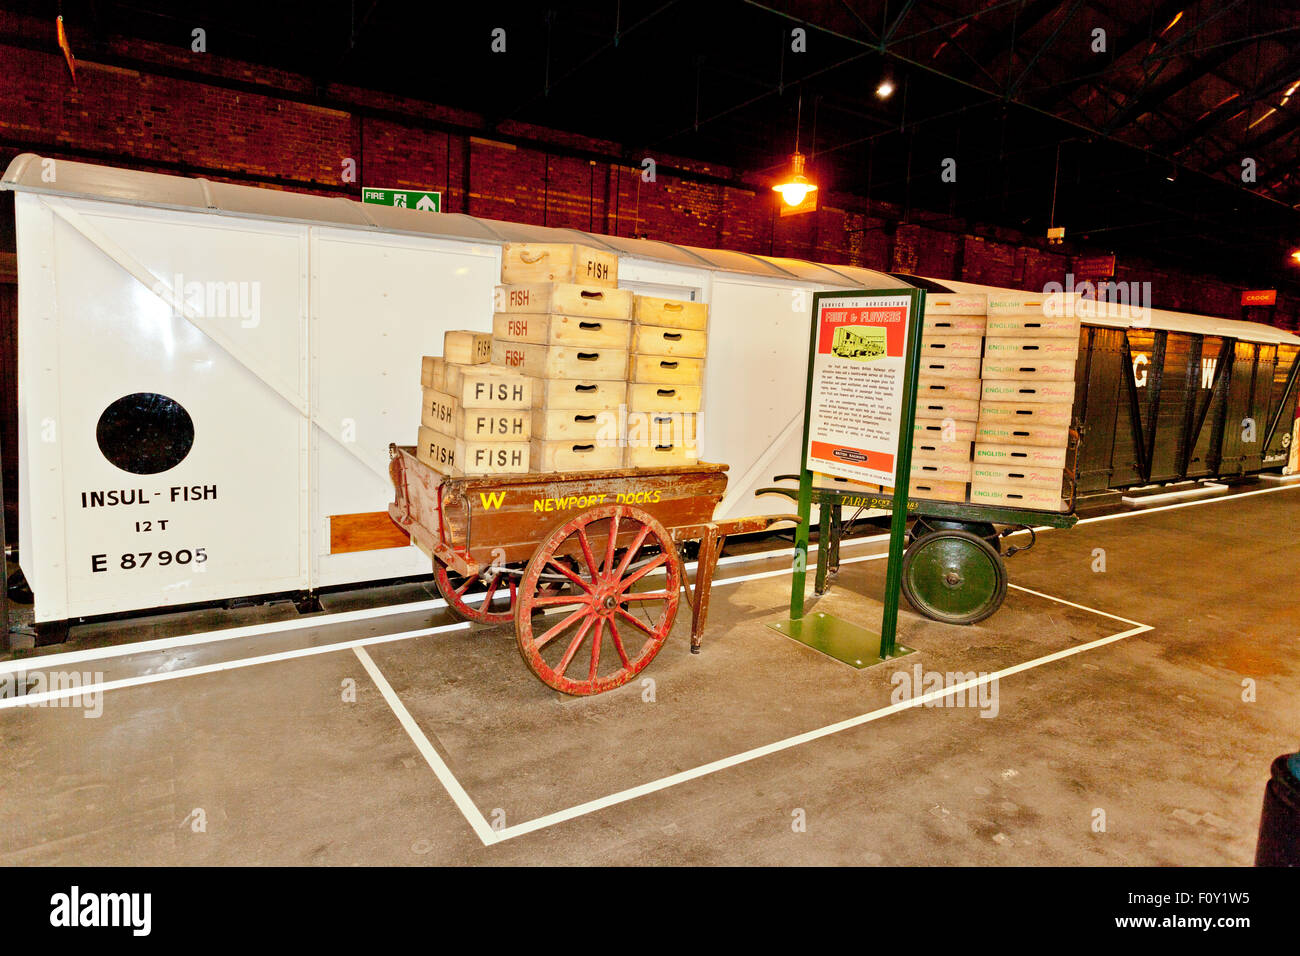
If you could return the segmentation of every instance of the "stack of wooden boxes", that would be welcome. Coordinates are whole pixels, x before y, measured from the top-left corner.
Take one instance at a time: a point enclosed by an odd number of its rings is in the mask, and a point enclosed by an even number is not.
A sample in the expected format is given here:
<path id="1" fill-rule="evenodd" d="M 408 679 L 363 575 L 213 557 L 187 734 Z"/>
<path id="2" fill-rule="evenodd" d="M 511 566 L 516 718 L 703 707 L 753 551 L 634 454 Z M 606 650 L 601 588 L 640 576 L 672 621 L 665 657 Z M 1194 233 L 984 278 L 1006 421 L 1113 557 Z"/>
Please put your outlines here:
<path id="1" fill-rule="evenodd" d="M 535 388 L 531 378 L 487 364 L 491 354 L 491 336 L 474 331 L 450 331 L 445 334 L 443 357 L 424 357 L 422 365 L 422 409 L 416 457 L 435 469 L 450 475 L 466 475 L 528 472 L 530 465 L 531 409 Z"/>
<path id="2" fill-rule="evenodd" d="M 618 263 L 616 254 L 579 245 L 514 243 L 503 247 L 502 285 L 497 291 L 491 348 L 492 365 L 534 378 L 534 408 L 531 418 L 531 469 L 538 472 L 564 472 L 617 468 L 623 464 L 620 411 L 626 401 L 629 352 L 632 334 L 632 292 L 617 288 Z"/>
<path id="3" fill-rule="evenodd" d="M 1067 297 L 1025 293 L 989 296 L 978 421 L 976 428 L 970 494 L 971 502 L 1044 510 L 1061 511 L 1063 480 L 1075 387 L 1075 370 L 1080 334 L 1079 314 Z"/>
<path id="4" fill-rule="evenodd" d="M 984 294 L 935 294 L 927 296 L 923 322 L 909 493 L 914 497 L 938 501 L 965 502 L 972 473 L 972 448 L 975 440 L 980 398 L 981 357 L 985 331 L 987 298 Z"/>
<path id="5" fill-rule="evenodd" d="M 623 464 L 628 467 L 649 467 L 690 464 L 698 461 L 698 414 L 701 404 L 704 359 L 706 354 L 708 307 L 702 303 L 638 295 L 634 297 L 632 350 L 628 370 L 627 453 Z"/>

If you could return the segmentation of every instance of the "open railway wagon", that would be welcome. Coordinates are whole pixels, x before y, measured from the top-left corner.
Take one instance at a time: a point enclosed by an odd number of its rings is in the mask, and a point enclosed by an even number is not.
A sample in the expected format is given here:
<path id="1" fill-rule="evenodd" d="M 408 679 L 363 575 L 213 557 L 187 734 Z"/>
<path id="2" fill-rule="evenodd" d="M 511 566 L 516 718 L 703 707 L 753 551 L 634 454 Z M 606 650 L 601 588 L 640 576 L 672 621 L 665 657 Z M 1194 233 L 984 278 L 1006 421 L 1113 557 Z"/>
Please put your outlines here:
<path id="1" fill-rule="evenodd" d="M 621 686 L 647 666 L 660 650 L 674 624 L 683 590 L 692 612 L 691 650 L 698 653 L 707 619 L 713 570 L 729 535 L 763 531 L 797 516 L 753 516 L 721 522 L 712 518 L 727 486 L 726 465 L 702 463 L 669 467 L 449 478 L 418 459 L 411 448 L 391 446 L 391 473 L 396 495 L 389 514 L 434 561 L 437 585 L 452 610 L 464 619 L 487 623 L 513 622 L 519 650 L 527 666 L 546 684 L 569 695 L 591 695 Z M 695 583 L 688 581 L 685 548 L 699 542 Z"/>
<path id="2" fill-rule="evenodd" d="M 801 365 L 813 292 L 840 289 L 986 290 L 867 269 L 417 210 L 67 161 L 22 154 L 4 172 L 0 189 L 14 191 L 18 282 L 18 561 L 34 594 L 38 642 L 62 640 L 69 622 L 101 615 L 290 596 L 309 608 L 320 591 L 429 575 L 429 560 L 390 519 L 389 441 L 421 397 L 414 370 L 451 329 L 491 327 L 504 243 L 579 243 L 618 254 L 621 285 L 640 294 L 707 303 L 709 338 L 727 344 L 727 359 L 703 365 L 700 457 L 732 466 L 715 520 L 760 516 L 767 504 L 753 494 L 799 460 L 805 374 Z M 1075 406 L 1083 434 L 1078 496 L 1151 483 L 1276 472 L 1285 465 L 1296 401 L 1295 370 L 1300 337 L 1264 325 L 1152 310 L 1147 325 L 1107 315 L 1083 322 Z M 1252 445 L 1230 424 L 1247 405 L 1261 427 Z M 617 234 L 628 225 L 610 217 L 599 228 Z"/>

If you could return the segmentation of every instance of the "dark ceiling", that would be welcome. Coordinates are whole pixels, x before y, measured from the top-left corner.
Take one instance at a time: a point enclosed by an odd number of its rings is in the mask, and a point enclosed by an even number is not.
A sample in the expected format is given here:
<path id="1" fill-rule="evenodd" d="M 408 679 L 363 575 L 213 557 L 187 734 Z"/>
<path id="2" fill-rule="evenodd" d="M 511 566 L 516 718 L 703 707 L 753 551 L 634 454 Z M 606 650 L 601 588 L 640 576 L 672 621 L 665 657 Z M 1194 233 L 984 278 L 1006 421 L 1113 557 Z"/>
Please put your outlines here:
<path id="1" fill-rule="evenodd" d="M 776 175 L 786 166 L 801 112 L 800 142 L 821 185 L 962 221 L 1010 226 L 1042 235 L 1053 217 L 1073 238 L 1263 285 L 1287 278 L 1300 235 L 1300 6 L 1255 0 L 1172 0 L 1144 3 L 1115 0 L 961 0 L 800 2 L 796 0 L 602 0 L 595 2 L 413 4 L 384 0 L 261 3 L 64 0 L 68 22 L 93 36 L 127 35 L 188 48 L 193 27 L 206 28 L 209 51 L 308 74 L 319 84 L 350 83 L 473 110 L 499 124 L 513 120 L 578 132 L 624 144 L 628 158 L 663 153 Z M 10 3 L 27 14 L 52 15 L 57 3 Z M 793 29 L 806 29 L 806 53 L 791 50 Z M 956 182 L 941 181 L 943 159 L 956 159 Z M 506 30 L 505 54 L 490 49 L 494 28 Z M 898 88 L 884 101 L 874 93 L 884 75 Z M 1254 160 L 1256 181 L 1242 183 L 1242 159 Z"/>

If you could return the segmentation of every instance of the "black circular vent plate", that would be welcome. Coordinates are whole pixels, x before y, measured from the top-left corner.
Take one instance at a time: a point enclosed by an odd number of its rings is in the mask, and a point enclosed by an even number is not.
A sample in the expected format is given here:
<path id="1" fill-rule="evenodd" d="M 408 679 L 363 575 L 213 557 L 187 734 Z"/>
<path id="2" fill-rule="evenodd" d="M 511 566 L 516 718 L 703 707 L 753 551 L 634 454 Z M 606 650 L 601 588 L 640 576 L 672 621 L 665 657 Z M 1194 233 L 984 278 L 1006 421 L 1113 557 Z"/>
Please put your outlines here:
<path id="1" fill-rule="evenodd" d="M 176 401 L 159 393 L 141 392 L 125 396 L 110 404 L 100 416 L 96 432 L 97 443 L 103 455 L 115 466 L 127 472 L 139 475 L 151 475 L 167 471 L 182 462 L 191 450 L 194 439 L 194 425 L 189 413 Z"/>

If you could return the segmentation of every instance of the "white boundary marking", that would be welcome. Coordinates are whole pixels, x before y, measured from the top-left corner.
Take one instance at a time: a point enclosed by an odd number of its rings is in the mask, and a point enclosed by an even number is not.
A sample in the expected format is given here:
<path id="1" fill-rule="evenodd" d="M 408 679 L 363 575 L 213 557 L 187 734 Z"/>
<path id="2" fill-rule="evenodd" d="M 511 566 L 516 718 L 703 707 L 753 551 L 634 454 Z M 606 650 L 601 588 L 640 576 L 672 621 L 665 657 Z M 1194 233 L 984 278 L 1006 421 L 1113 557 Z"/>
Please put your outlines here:
<path id="1" fill-rule="evenodd" d="M 0 710 L 26 706 L 36 706 L 51 701 L 110 691 L 270 663 L 319 655 L 344 650 L 470 628 L 468 621 L 459 623 L 365 638 L 201 665 L 177 670 L 85 684 L 75 688 L 64 688 L 10 698 L 0 698 Z"/>
<path id="2" fill-rule="evenodd" d="M 85 661 L 118 658 L 157 651 L 319 627 L 326 627 L 371 619 L 446 608 L 446 601 L 440 597 L 422 601 L 322 614 L 318 616 L 293 618 L 282 621 L 239 626 L 97 648 L 30 656 L 0 662 L 0 674 L 47 669 Z M 793 555 L 793 547 L 723 557 L 718 562 L 719 566 L 747 563 Z M 884 534 L 842 541 L 841 549 L 886 539 L 888 535 Z M 482 595 L 474 595 L 466 603 L 479 603 Z M 687 562 L 686 569 L 697 569 L 697 562 Z M 817 545 L 810 545 L 809 553 L 817 552 Z"/>
<path id="3" fill-rule="evenodd" d="M 340 612 L 325 615 L 223 629 L 105 647 L 17 658 L 0 662 L 0 674 L 46 670 L 64 665 L 148 653 L 154 651 L 206 644 L 295 630 L 323 627 L 446 607 L 445 601 L 439 598 L 399 605 Z M 1199 506 L 1274 492 L 1300 489 L 1300 484 L 1287 484 L 1243 493 L 1081 519 L 1076 526 L 1094 522 L 1149 514 L 1178 508 Z M 718 566 L 772 559 L 793 554 L 792 547 L 721 558 Z M 714 587 L 791 573 L 786 569 L 714 580 Z M 460 623 L 384 636 L 379 641 L 432 634 L 468 626 Z M 884 540 L 889 535 L 884 534 L 843 541 L 842 548 Z M 310 649 L 320 653 L 351 647 L 355 642 L 346 641 Z M 841 565 L 888 557 L 886 553 L 841 560 Z M 158 676 L 187 676 L 195 668 Z M 0 698 L 0 709 L 13 705 Z M 1036 532 L 1055 530 L 1047 527 L 1037 527 Z M 696 562 L 689 562 L 687 568 L 696 568 Z M 266 655 L 267 660 L 275 660 L 277 655 Z M 809 552 L 815 552 L 818 546 L 810 545 Z M 1018 531 L 1007 537 L 1026 532 Z"/>
<path id="4" fill-rule="evenodd" d="M 662 790 L 822 738 L 848 730 L 947 696 L 1115 642 L 1153 629 L 1148 625 L 1139 625 L 1128 630 L 1003 669 L 981 678 L 967 681 L 797 735 L 593 800 L 495 832 L 493 843 L 511 839 Z"/>
<path id="5" fill-rule="evenodd" d="M 409 736 L 459 810 L 470 824 L 476 835 L 485 846 L 498 841 L 497 835 L 428 739 L 377 666 L 361 646 L 354 646 L 352 649 Z"/>

